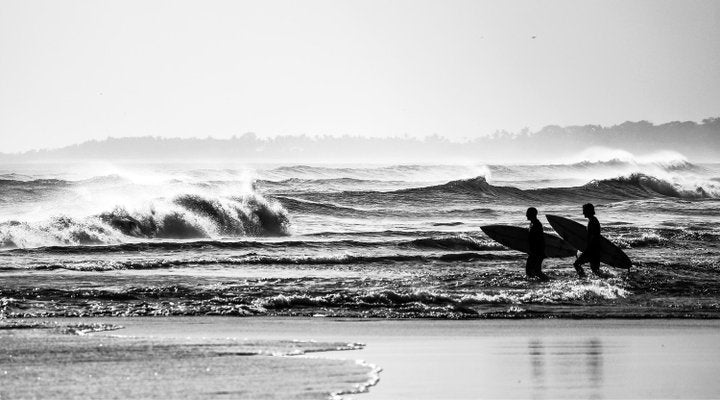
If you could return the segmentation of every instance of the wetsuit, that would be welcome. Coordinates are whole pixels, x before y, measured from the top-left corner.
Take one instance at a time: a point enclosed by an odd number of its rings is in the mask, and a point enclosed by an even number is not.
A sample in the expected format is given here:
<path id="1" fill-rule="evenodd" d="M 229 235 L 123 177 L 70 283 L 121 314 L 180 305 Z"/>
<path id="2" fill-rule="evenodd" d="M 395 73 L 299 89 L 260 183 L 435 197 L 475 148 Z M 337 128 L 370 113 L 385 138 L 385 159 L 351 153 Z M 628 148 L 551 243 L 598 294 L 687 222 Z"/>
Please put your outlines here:
<path id="1" fill-rule="evenodd" d="M 550 279 L 541 270 L 542 262 L 545 257 L 546 259 L 545 248 L 545 239 L 542 225 L 538 219 L 532 219 L 530 225 L 528 234 L 530 248 L 526 266 L 526 275 L 529 277 L 537 277 L 544 281 Z"/>
<path id="2" fill-rule="evenodd" d="M 574 264 L 577 270 L 582 264 L 589 262 L 592 271 L 595 273 L 599 273 L 600 257 L 600 241 L 601 237 L 600 232 L 600 224 L 595 216 L 590 216 L 588 219 L 587 234 L 587 246 L 581 255 Z"/>

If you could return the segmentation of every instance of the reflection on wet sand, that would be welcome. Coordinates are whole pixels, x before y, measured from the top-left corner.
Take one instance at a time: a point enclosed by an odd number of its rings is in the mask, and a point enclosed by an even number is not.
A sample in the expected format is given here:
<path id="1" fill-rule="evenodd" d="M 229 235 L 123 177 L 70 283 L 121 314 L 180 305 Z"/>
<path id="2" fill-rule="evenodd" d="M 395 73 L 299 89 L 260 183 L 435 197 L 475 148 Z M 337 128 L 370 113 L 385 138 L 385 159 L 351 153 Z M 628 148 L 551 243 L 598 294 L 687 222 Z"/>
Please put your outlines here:
<path id="1" fill-rule="evenodd" d="M 532 397 L 540 399 L 544 398 L 569 397 L 598 399 L 603 398 L 603 343 L 598 337 L 579 340 L 548 341 L 541 339 L 531 339 L 528 344 L 528 352 L 531 370 L 532 388 Z"/>

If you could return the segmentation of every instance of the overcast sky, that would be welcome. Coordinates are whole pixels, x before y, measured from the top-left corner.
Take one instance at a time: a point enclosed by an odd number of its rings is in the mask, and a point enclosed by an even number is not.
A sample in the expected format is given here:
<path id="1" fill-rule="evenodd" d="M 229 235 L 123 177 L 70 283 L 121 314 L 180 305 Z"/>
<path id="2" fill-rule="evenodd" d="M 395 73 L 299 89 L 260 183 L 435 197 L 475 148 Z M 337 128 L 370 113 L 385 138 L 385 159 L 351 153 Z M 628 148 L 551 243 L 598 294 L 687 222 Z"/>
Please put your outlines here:
<path id="1" fill-rule="evenodd" d="M 549 124 L 614 124 L 629 120 L 649 120 L 657 123 L 720 116 L 720 1 L 439 1 L 337 1 L 72 1 L 0 0 L 0 152 L 55 147 L 108 136 L 225 137 L 252 131 L 263 137 L 278 134 L 442 135 L 453 138 L 471 137 L 499 130 L 536 129 Z"/>

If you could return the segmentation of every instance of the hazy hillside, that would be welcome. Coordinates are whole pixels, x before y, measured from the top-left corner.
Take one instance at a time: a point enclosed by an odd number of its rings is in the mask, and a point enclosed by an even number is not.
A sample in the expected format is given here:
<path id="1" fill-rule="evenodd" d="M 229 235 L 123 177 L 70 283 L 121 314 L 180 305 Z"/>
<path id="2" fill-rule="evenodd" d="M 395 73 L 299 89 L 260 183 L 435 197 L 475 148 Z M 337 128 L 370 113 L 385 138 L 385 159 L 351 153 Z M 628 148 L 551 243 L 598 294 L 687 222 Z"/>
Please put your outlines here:
<path id="1" fill-rule="evenodd" d="M 284 136 L 262 139 L 250 133 L 228 139 L 196 138 L 191 139 L 144 137 L 110 138 L 100 141 L 91 141 L 57 149 L 34 151 L 18 154 L 0 154 L 0 161 L 9 162 L 63 160 L 135 160 L 230 160 L 248 162 L 427 162 L 477 161 L 501 163 L 548 162 L 569 157 L 585 149 L 598 146 L 626 150 L 636 154 L 643 154 L 661 150 L 674 150 L 694 161 L 720 162 L 720 118 L 709 118 L 700 122 L 673 122 L 657 125 L 645 121 L 624 123 L 609 127 L 593 125 L 560 127 L 548 126 L 537 132 L 526 131 L 518 133 L 501 132 L 465 141 L 451 141 L 439 136 L 433 136 L 420 139 L 406 137 L 374 138 L 351 136 L 336 137 Z"/>

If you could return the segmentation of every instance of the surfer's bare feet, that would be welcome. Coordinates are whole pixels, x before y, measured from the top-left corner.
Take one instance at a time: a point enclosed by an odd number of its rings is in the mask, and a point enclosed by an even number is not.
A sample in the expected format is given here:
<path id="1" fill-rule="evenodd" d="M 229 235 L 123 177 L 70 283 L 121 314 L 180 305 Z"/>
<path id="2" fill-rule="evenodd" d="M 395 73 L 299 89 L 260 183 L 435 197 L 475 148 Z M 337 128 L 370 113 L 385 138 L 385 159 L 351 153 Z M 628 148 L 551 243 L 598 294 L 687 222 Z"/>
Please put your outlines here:
<path id="1" fill-rule="evenodd" d="M 597 276 L 601 278 L 606 278 L 610 277 L 610 274 L 606 273 L 599 269 L 593 269 L 592 272 Z"/>
<path id="2" fill-rule="evenodd" d="M 535 276 L 542 282 L 546 282 L 550 280 L 550 277 L 545 274 L 541 272 Z"/>
<path id="3" fill-rule="evenodd" d="M 574 267 L 580 279 L 581 278 L 585 278 L 587 276 L 582 268 L 582 267 L 575 265 Z"/>
<path id="4" fill-rule="evenodd" d="M 545 274 L 541 272 L 541 273 L 538 274 L 526 275 L 526 280 L 530 281 L 531 280 L 537 280 L 542 282 L 546 282 L 550 280 L 550 277 L 549 277 Z"/>

